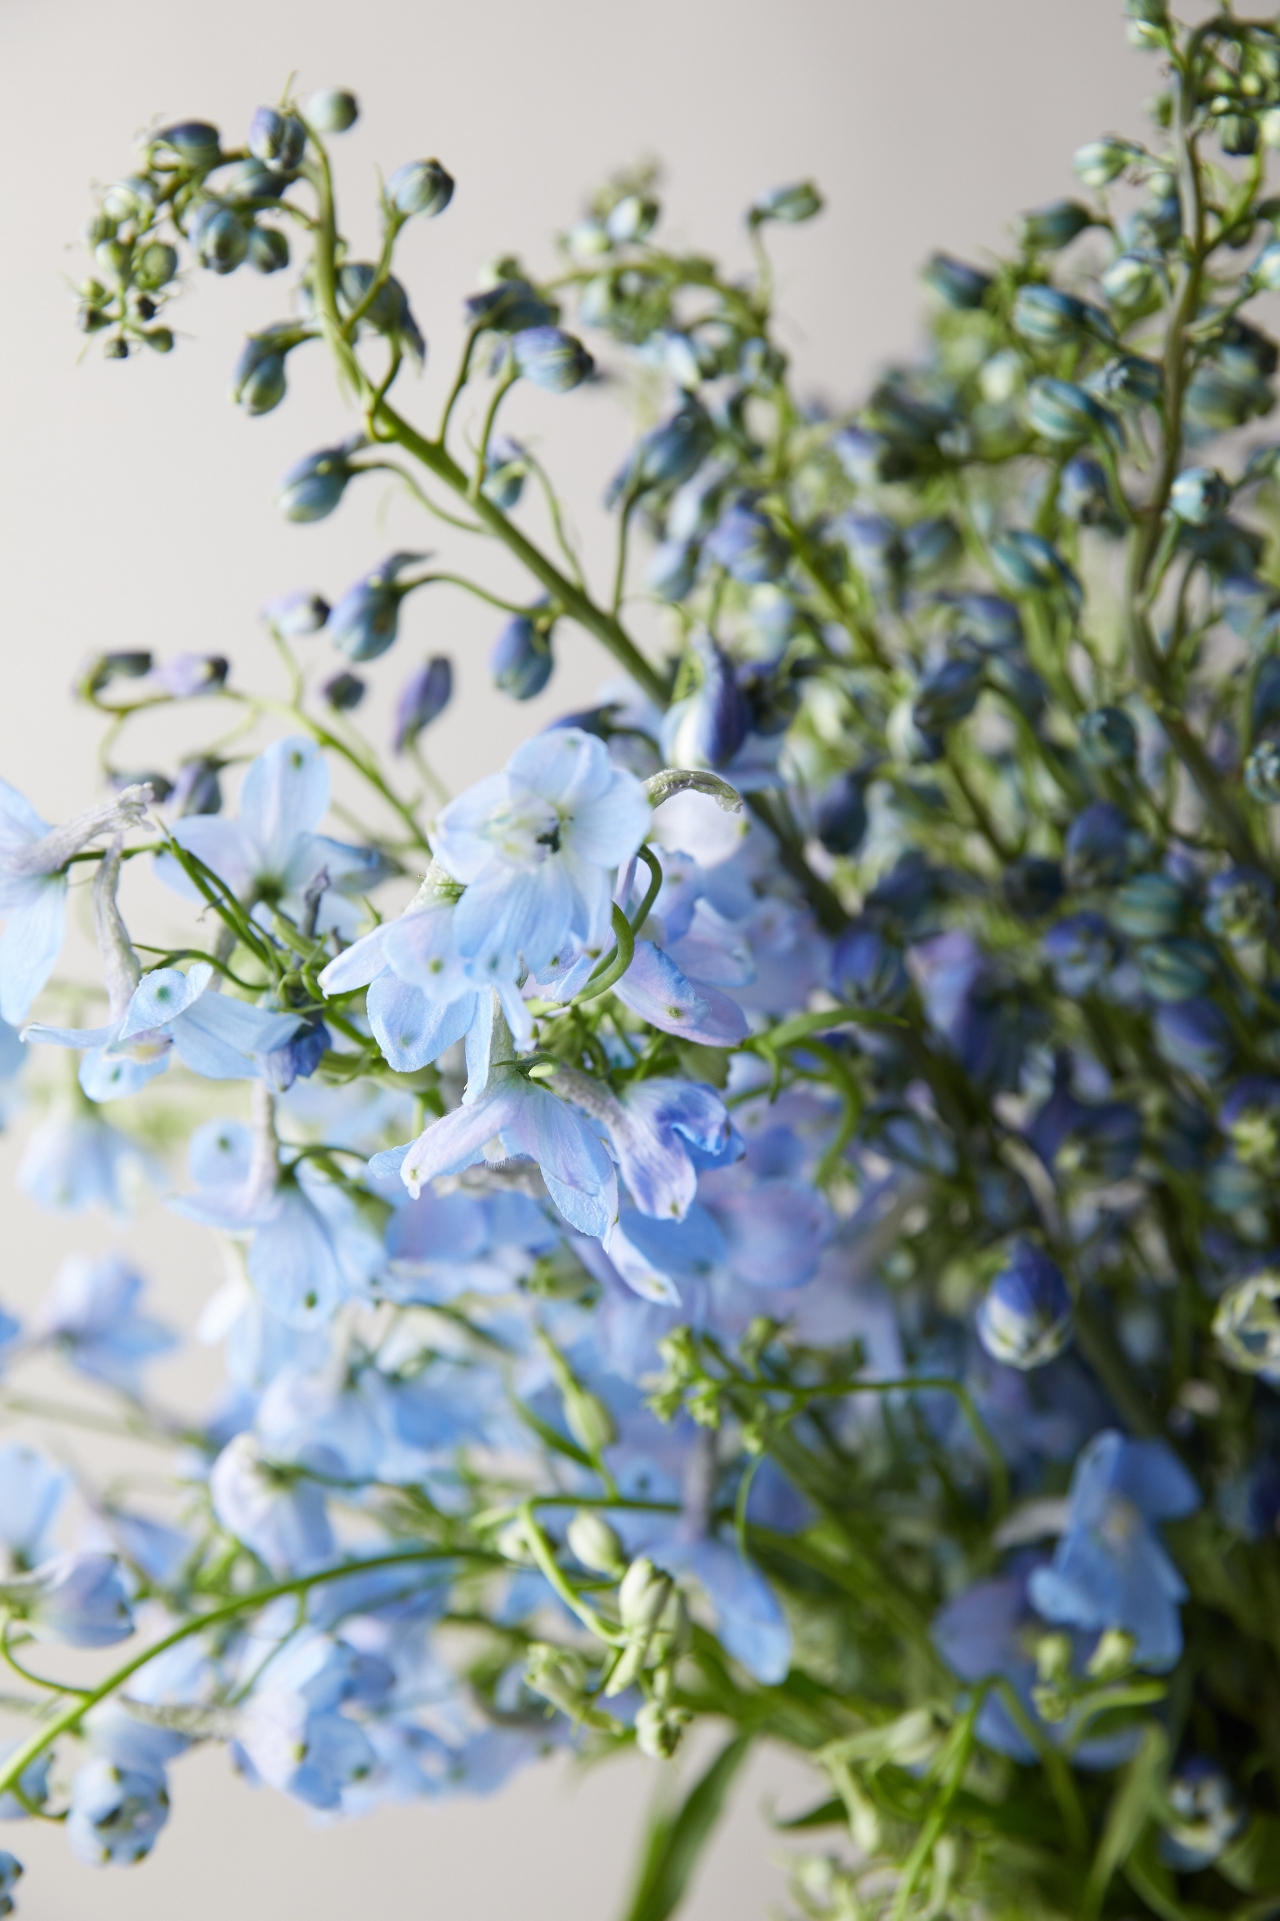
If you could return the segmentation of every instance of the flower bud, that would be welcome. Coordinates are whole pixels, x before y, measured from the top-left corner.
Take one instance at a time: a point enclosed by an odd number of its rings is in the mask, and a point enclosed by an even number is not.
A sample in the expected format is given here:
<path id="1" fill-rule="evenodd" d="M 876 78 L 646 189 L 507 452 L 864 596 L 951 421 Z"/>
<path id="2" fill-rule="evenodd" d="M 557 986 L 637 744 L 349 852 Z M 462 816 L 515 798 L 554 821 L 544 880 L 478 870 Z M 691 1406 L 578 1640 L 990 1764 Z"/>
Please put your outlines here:
<path id="1" fill-rule="evenodd" d="M 1032 920 L 1042 918 L 1058 904 L 1066 890 L 1061 866 L 1057 861 L 1035 856 L 1020 856 L 1004 870 L 1001 883 L 1003 897 L 1010 910 L 1021 919 Z"/>
<path id="2" fill-rule="evenodd" d="M 1167 938 L 1147 943 L 1139 947 L 1137 957 L 1139 976 L 1144 990 L 1157 1000 L 1167 1002 L 1181 1002 L 1203 993 L 1211 984 L 1218 971 L 1216 955 L 1212 947 L 1203 942 L 1181 938 Z"/>
<path id="3" fill-rule="evenodd" d="M 771 189 L 757 198 L 748 212 L 748 224 L 754 227 L 772 221 L 794 224 L 813 218 L 822 208 L 824 202 L 813 182 L 804 181 Z"/>
<path id="4" fill-rule="evenodd" d="M 191 237 L 200 263 L 220 276 L 236 270 L 245 260 L 248 250 L 248 230 L 244 222 L 229 209 L 207 201 L 197 212 L 191 223 Z"/>
<path id="5" fill-rule="evenodd" d="M 1154 1032 L 1157 1050 L 1170 1066 L 1205 1081 L 1219 1080 L 1230 1069 L 1235 1057 L 1235 1045 L 1227 1019 L 1215 1004 L 1205 999 L 1189 999 L 1159 1006 L 1154 1017 Z"/>
<path id="6" fill-rule="evenodd" d="M 1099 914 L 1087 912 L 1069 916 L 1055 925 L 1044 937 L 1042 949 L 1060 992 L 1073 998 L 1089 992 L 1111 973 L 1115 960 L 1115 946 L 1108 923 Z"/>
<path id="7" fill-rule="evenodd" d="M 1266 739 L 1253 749 L 1246 760 L 1244 768 L 1245 786 L 1254 799 L 1268 805 L 1280 802 L 1280 742 Z"/>
<path id="8" fill-rule="evenodd" d="M 296 638 L 315 633 L 325 626 L 330 614 L 329 604 L 317 593 L 300 590 L 280 596 L 265 605 L 261 616 L 285 638 Z"/>
<path id="9" fill-rule="evenodd" d="M 354 661 L 361 662 L 378 657 L 392 646 L 397 636 L 399 608 L 406 589 L 396 585 L 397 574 L 417 556 L 394 555 L 347 590 L 330 612 L 325 631 L 336 647 Z"/>
<path id="10" fill-rule="evenodd" d="M 1180 1874 L 1196 1873 L 1212 1865 L 1245 1825 L 1248 1814 L 1231 1781 L 1218 1762 L 1198 1755 L 1181 1764 L 1169 1780 L 1164 1794 L 1171 1816 L 1163 1822 L 1156 1849 L 1162 1864 Z"/>
<path id="11" fill-rule="evenodd" d="M 659 202 L 643 194 L 635 193 L 626 195 L 616 203 L 605 218 L 604 230 L 610 240 L 617 244 L 635 243 L 646 239 L 657 223 L 660 213 Z"/>
<path id="12" fill-rule="evenodd" d="M 525 614 L 512 618 L 501 631 L 490 654 L 489 666 L 496 686 L 520 701 L 534 698 L 546 685 L 555 666 L 550 644 L 550 635 Z"/>
<path id="13" fill-rule="evenodd" d="M 284 398 L 287 386 L 284 356 L 270 339 L 250 337 L 242 349 L 233 372 L 232 398 L 245 408 L 250 415 L 257 416 L 273 410 Z"/>
<path id="14" fill-rule="evenodd" d="M 166 354 L 172 351 L 176 339 L 168 327 L 158 327 L 143 331 L 141 337 L 147 346 L 158 353 Z"/>
<path id="15" fill-rule="evenodd" d="M 1108 909 L 1110 922 L 1119 932 L 1135 940 L 1157 940 L 1175 933 L 1185 920 L 1188 903 L 1182 887 L 1170 876 L 1160 873 L 1146 873 L 1138 876 L 1117 888 L 1110 901 Z"/>
<path id="16" fill-rule="evenodd" d="M 705 542 L 706 553 L 735 579 L 745 584 L 758 584 L 775 580 L 784 572 L 789 558 L 789 550 L 769 519 L 749 503 L 740 501 L 730 504 Z"/>
<path id="17" fill-rule="evenodd" d="M 362 436 L 357 436 L 339 445 L 318 450 L 293 465 L 285 474 L 277 492 L 277 504 L 286 519 L 300 523 L 312 522 L 325 518 L 336 509 L 350 480 L 359 470 L 351 465 L 349 456 L 364 444 Z"/>
<path id="18" fill-rule="evenodd" d="M 12 1898 L 12 1891 L 24 1871 L 22 1864 L 8 1850 L 0 1850 L 0 1917 L 15 1913 L 15 1904 Z M 16 1812 L 23 1813 L 27 1810 L 17 1801 L 15 1796 L 10 1796 Z"/>
<path id="19" fill-rule="evenodd" d="M 1213 1332 L 1225 1359 L 1238 1370 L 1249 1373 L 1273 1373 L 1280 1368 L 1280 1272 L 1265 1270 L 1231 1286 L 1220 1300 L 1213 1320 Z"/>
<path id="20" fill-rule="evenodd" d="M 1081 751 L 1093 765 L 1104 768 L 1130 767 L 1136 759 L 1138 742 L 1134 723 L 1123 710 L 1115 707 L 1105 707 L 1086 714 L 1079 723 Z"/>
<path id="21" fill-rule="evenodd" d="M 1249 155 L 1256 151 L 1258 143 L 1258 123 L 1252 116 L 1244 114 L 1224 114 L 1217 119 L 1215 127 L 1220 145 L 1224 153 L 1233 156 Z"/>
<path id="22" fill-rule="evenodd" d="M 909 982 L 902 951 L 870 920 L 854 920 L 838 936 L 832 955 L 831 972 L 833 989 L 846 1004 L 877 1011 L 896 1008 L 906 998 Z"/>
<path id="23" fill-rule="evenodd" d="M 1075 604 L 1081 603 L 1082 595 L 1078 579 L 1053 546 L 1041 536 L 1026 530 L 1012 529 L 998 536 L 991 544 L 990 552 L 993 568 L 1001 582 L 1012 591 L 1048 591 L 1058 587 L 1064 589 Z"/>
<path id="24" fill-rule="evenodd" d="M 1033 283 L 1019 288 L 1010 318 L 1013 330 L 1023 338 L 1037 345 L 1058 345 L 1077 340 L 1083 335 L 1092 334 L 1104 340 L 1115 339 L 1109 322 L 1101 310 L 1074 296 L 1049 285 Z"/>
<path id="25" fill-rule="evenodd" d="M 1025 1240 L 1018 1242 L 1008 1265 L 998 1274 L 977 1310 L 976 1325 L 980 1340 L 989 1354 L 998 1362 L 1024 1370 L 1034 1369 L 1056 1358 L 1071 1336 L 1074 1304 L 1060 1268 L 1042 1250 Z"/>
<path id="26" fill-rule="evenodd" d="M 109 238 L 99 242 L 94 251 L 95 261 L 102 271 L 115 280 L 122 282 L 129 279 L 132 255 L 131 249 L 127 243 L 114 238 Z"/>
<path id="27" fill-rule="evenodd" d="M 547 392 L 560 393 L 572 390 L 591 374 L 594 368 L 592 357 L 577 338 L 554 326 L 532 326 L 515 333 L 511 342 L 519 374 Z"/>
<path id="28" fill-rule="evenodd" d="M 622 1627 L 636 1635 L 651 1633 L 656 1626 L 675 1586 L 670 1575 L 658 1569 L 646 1555 L 631 1562 L 621 1582 L 617 1594 Z"/>
<path id="29" fill-rule="evenodd" d="M 101 1647 L 113 1644 L 133 1634 L 134 1624 L 118 1561 L 111 1555 L 92 1553 L 65 1553 L 44 1562 L 31 1573 L 0 1583 L 0 1599 L 16 1617 L 26 1620 L 38 1638 L 84 1647 Z"/>
<path id="30" fill-rule="evenodd" d="M 273 172 L 289 174 L 295 171 L 301 162 L 306 146 L 306 129 L 295 116 L 284 114 L 271 107 L 261 107 L 253 114 L 247 140 L 248 148 L 253 157 Z"/>
<path id="31" fill-rule="evenodd" d="M 614 1529 L 596 1514 L 586 1509 L 576 1513 L 567 1528 L 567 1543 L 578 1561 L 590 1571 L 606 1575 L 619 1573 L 627 1564 L 622 1544 Z"/>
<path id="32" fill-rule="evenodd" d="M 494 437 L 486 450 L 485 475 L 480 492 L 490 501 L 505 512 L 518 505 L 530 467 L 528 456 L 518 443 L 503 437 Z"/>
<path id="33" fill-rule="evenodd" d="M 1119 808 L 1109 802 L 1093 802 L 1072 821 L 1065 840 L 1065 869 L 1069 885 L 1075 888 L 1111 886 L 1121 880 L 1134 862 L 1139 843 L 1135 831 Z"/>
<path id="34" fill-rule="evenodd" d="M 856 851 L 866 831 L 867 817 L 862 783 L 850 772 L 838 776 L 818 802 L 814 814 L 814 827 L 818 839 L 827 852 L 836 855 L 850 855 Z"/>
<path id="35" fill-rule="evenodd" d="M 1090 454 L 1077 451 L 1064 466 L 1060 477 L 1057 498 L 1058 509 L 1064 518 L 1086 525 L 1096 525 L 1112 516 L 1111 490 L 1107 475 L 1100 462 Z"/>
<path id="36" fill-rule="evenodd" d="M 249 265 L 260 273 L 267 274 L 283 270 L 288 266 L 290 258 L 289 244 L 285 234 L 274 228 L 255 226 L 250 229 L 248 237 L 247 258 Z"/>
<path id="37" fill-rule="evenodd" d="M 358 118 L 359 110 L 357 99 L 351 92 L 340 89 L 324 89 L 312 95 L 306 105 L 305 116 L 309 124 L 321 133 L 341 133 L 353 126 Z"/>
<path id="38" fill-rule="evenodd" d="M 74 1854 L 87 1865 L 133 1864 L 148 1854 L 170 1811 L 163 1767 L 117 1766 L 105 1756 L 95 1756 L 79 1769 L 73 1783 L 67 1829 Z"/>
<path id="39" fill-rule="evenodd" d="M 356 676 L 346 671 L 342 671 L 322 683 L 320 691 L 327 704 L 336 712 L 344 712 L 352 710 L 360 704 L 366 692 L 366 683 Z"/>
<path id="40" fill-rule="evenodd" d="M 669 1760 L 674 1756 L 680 1745 L 685 1728 L 692 1718 L 687 1710 L 649 1700 L 637 1711 L 635 1722 L 636 1742 L 640 1752 L 655 1760 Z"/>
<path id="41" fill-rule="evenodd" d="M 922 276 L 926 284 L 951 308 L 963 311 L 981 307 L 992 284 L 990 277 L 966 263 L 937 251 L 929 259 Z"/>
<path id="42" fill-rule="evenodd" d="M 912 717 L 916 726 L 924 734 L 939 734 L 969 714 L 975 706 L 982 687 L 984 664 L 981 655 L 953 656 L 924 676 L 912 705 Z"/>
<path id="43" fill-rule="evenodd" d="M 1170 489 L 1169 502 L 1170 511 L 1182 521 L 1192 526 L 1201 526 L 1224 512 L 1230 501 L 1230 489 L 1220 473 L 1214 467 L 1189 467 L 1178 474 Z"/>
<path id="44" fill-rule="evenodd" d="M 166 243 L 151 241 L 141 248 L 134 261 L 133 278 L 135 285 L 150 291 L 156 291 L 170 282 L 178 270 L 179 258 L 175 249 Z"/>
<path id="45" fill-rule="evenodd" d="M 646 572 L 646 584 L 655 595 L 670 602 L 680 601 L 690 592 L 697 578 L 698 550 L 692 542 L 678 539 L 667 539 L 655 549 Z"/>
<path id="46" fill-rule="evenodd" d="M 1118 309 L 1132 311 L 1141 307 L 1152 297 L 1157 285 L 1155 268 L 1152 259 L 1139 252 L 1122 252 L 1115 257 L 1100 276 L 1101 289 L 1108 304 Z"/>
<path id="47" fill-rule="evenodd" d="M 608 1407 L 599 1396 L 570 1379 L 562 1387 L 565 1418 L 571 1434 L 585 1452 L 595 1458 L 617 1440 L 617 1428 Z"/>
<path id="48" fill-rule="evenodd" d="M 1057 378 L 1041 377 L 1031 383 L 1026 396 L 1026 415 L 1031 428 L 1044 439 L 1056 444 L 1070 445 L 1106 434 L 1118 447 L 1122 439 L 1117 418 L 1080 386 Z"/>
<path id="49" fill-rule="evenodd" d="M 1129 166 L 1144 157 L 1144 150 L 1127 140 L 1112 134 L 1078 148 L 1072 164 L 1077 175 L 1086 186 L 1100 188 L 1114 180 Z"/>
<path id="50" fill-rule="evenodd" d="M 705 633 L 695 636 L 691 649 L 701 669 L 702 680 L 694 693 L 671 706 L 664 722 L 663 747 L 674 765 L 692 768 L 718 768 L 728 765 L 746 740 L 751 724 L 751 709 L 729 658 Z"/>
<path id="51" fill-rule="evenodd" d="M 1207 889 L 1207 903 L 1203 921 L 1210 931 L 1234 944 L 1243 943 L 1260 938 L 1270 927 L 1274 918 L 1275 888 L 1269 877 L 1253 870 L 1234 867 L 1210 879 Z"/>
<path id="52" fill-rule="evenodd" d="M 449 703 L 452 692 L 452 665 L 446 656 L 434 656 L 413 674 L 400 692 L 395 706 L 394 749 L 397 754 L 402 754 L 415 743 L 420 733 L 436 719 Z"/>
<path id="53" fill-rule="evenodd" d="M 153 137 L 151 144 L 164 146 L 173 152 L 182 165 L 197 170 L 206 170 L 216 164 L 220 154 L 220 132 L 213 124 L 196 121 L 186 121 L 163 129 Z"/>
<path id="54" fill-rule="evenodd" d="M 443 212 L 452 200 L 455 183 L 452 177 L 436 159 L 428 159 L 403 164 L 392 172 L 386 184 L 387 198 L 400 214 L 406 217 L 417 215 L 433 217 Z"/>
<path id="55" fill-rule="evenodd" d="M 1060 200 L 1020 216 L 1016 230 L 1020 244 L 1028 251 L 1058 251 L 1065 247 L 1084 230 L 1095 223 L 1092 213 L 1078 201 Z"/>

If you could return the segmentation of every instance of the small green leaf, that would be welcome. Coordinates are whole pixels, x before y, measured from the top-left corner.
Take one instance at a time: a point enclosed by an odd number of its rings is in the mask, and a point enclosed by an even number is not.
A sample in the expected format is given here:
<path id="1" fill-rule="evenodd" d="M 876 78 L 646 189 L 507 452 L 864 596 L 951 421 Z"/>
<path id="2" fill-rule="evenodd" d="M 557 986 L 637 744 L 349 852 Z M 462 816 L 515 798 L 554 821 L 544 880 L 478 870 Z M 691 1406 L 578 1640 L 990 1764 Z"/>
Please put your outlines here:
<path id="1" fill-rule="evenodd" d="M 675 1813 L 659 1815 L 650 1827 L 634 1893 L 625 1912 L 625 1921 L 668 1921 L 682 1901 L 695 1866 L 724 1807 L 729 1788 L 749 1750 L 750 1736 L 738 1735 L 724 1746 Z"/>
<path id="2" fill-rule="evenodd" d="M 1146 1728 L 1137 1751 L 1120 1776 L 1108 1810 L 1105 1824 L 1091 1870 L 1085 1904 L 1085 1916 L 1097 1916 L 1110 1881 L 1131 1855 L 1143 1832 L 1164 1778 L 1168 1756 L 1168 1737 L 1164 1730 L 1153 1723 Z"/>

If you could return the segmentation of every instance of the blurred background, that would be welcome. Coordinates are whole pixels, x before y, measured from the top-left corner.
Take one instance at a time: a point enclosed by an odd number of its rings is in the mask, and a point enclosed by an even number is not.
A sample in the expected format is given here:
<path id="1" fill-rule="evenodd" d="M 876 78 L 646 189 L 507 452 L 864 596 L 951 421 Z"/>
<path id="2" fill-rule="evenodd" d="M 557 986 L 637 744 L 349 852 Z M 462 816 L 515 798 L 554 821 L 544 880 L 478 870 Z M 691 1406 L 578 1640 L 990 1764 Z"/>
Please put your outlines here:
<path id="1" fill-rule="evenodd" d="M 220 284 L 203 275 L 179 311 L 175 354 L 108 364 L 73 332 L 70 283 L 86 270 L 75 239 L 90 209 L 89 185 L 128 172 L 134 133 L 159 119 L 213 118 L 232 142 L 296 69 L 300 94 L 335 83 L 360 95 L 362 120 L 336 147 L 343 219 L 358 240 L 373 241 L 376 168 L 437 154 L 459 182 L 447 216 L 409 231 L 398 268 L 431 348 L 420 399 L 406 379 L 400 405 L 431 420 L 455 365 L 461 304 L 485 259 L 515 251 L 540 272 L 595 183 L 643 157 L 662 163 L 663 237 L 748 265 L 741 210 L 764 187 L 812 175 L 828 199 L 819 222 L 777 234 L 779 302 L 802 393 L 853 403 L 885 362 L 910 354 L 918 335 L 920 264 L 935 245 L 970 257 L 998 244 L 1014 212 L 1072 191 L 1071 152 L 1103 131 L 1135 132 L 1156 71 L 1125 43 L 1119 0 L 789 0 L 648 0 L 644 7 L 565 0 L 444 6 L 428 0 L 224 0 L 209 10 L 168 0 L 2 0 L 0 58 L 7 80 L 0 135 L 4 204 L 0 314 L 0 771 L 53 820 L 89 804 L 100 723 L 68 695 L 78 661 L 104 648 L 223 652 L 255 686 L 272 676 L 256 611 L 271 595 L 302 586 L 334 596 L 392 548 L 438 544 L 402 502 L 367 481 L 320 528 L 288 526 L 273 508 L 274 483 L 293 459 L 352 430 L 320 353 L 293 358 L 289 402 L 257 421 L 228 404 L 229 372 L 245 331 L 280 317 L 281 289 L 245 271 Z M 26 1862 L 23 1921 L 241 1917 L 246 1921 L 334 1921 L 353 1914 L 477 1921 L 516 1911 L 523 1921 L 609 1921 L 618 1912 L 659 1770 L 635 1759 L 582 1779 L 560 1764 L 529 1771 L 494 1798 L 388 1808 L 365 1822 L 317 1828 L 296 1804 L 242 1786 L 218 1751 L 177 1764 L 174 1818 L 150 1862 L 132 1871 L 81 1868 L 55 1826 L 0 1833 Z M 362 721 L 384 746 L 393 689 L 428 652 L 454 657 L 456 701 L 426 743 L 451 790 L 498 766 L 519 738 L 589 697 L 611 668 L 586 637 L 560 630 L 558 672 L 544 696 L 522 708 L 491 689 L 485 663 L 500 615 L 440 588 L 408 601 L 399 645 L 377 665 Z M 46 1217 L 11 1187 L 22 1122 L 0 1142 L 1 1301 L 22 1310 L 66 1251 L 130 1244 L 154 1278 L 158 1309 L 189 1328 L 218 1278 L 206 1237 L 152 1203 L 132 1224 Z M 688 1921 L 757 1921 L 778 1908 L 785 1846 L 765 1817 L 818 1799 L 796 1766 L 766 1753 L 750 1769 L 698 1879 Z M 629 437 L 623 395 L 605 386 L 560 398 L 520 393 L 508 426 L 533 439 L 558 480 L 597 580 L 610 555 L 600 497 Z M 156 1384 L 171 1401 L 201 1393 L 210 1373 L 188 1360 L 160 1367 Z M 523 590 L 500 554 L 471 564 L 498 592 Z"/>

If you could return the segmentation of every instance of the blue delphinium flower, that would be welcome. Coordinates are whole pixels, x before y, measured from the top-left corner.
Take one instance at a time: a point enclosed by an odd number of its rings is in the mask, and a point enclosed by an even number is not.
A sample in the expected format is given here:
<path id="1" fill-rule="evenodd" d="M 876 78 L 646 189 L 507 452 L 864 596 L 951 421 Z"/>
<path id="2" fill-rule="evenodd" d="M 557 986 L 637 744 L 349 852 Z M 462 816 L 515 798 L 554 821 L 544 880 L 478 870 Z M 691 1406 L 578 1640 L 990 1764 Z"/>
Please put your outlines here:
<path id="1" fill-rule="evenodd" d="M 444 869 L 465 887 L 455 920 L 458 949 L 485 977 L 511 976 L 519 964 L 536 973 L 569 946 L 602 945 L 609 931 L 613 872 L 635 854 L 652 818 L 648 802 L 636 777 L 612 765 L 603 742 L 573 728 L 533 737 L 515 752 L 503 773 L 481 781 L 443 809 L 436 823 L 435 853 Z"/>
<path id="2" fill-rule="evenodd" d="M 71 1112 L 53 1114 L 30 1136 L 18 1168 L 18 1182 L 39 1204 L 53 1211 L 73 1213 L 90 1206 L 104 1206 L 117 1215 L 126 1215 L 139 1191 L 146 1186 L 163 1187 L 163 1169 L 136 1141 L 98 1117 L 97 1110 L 87 1103 Z"/>
<path id="3" fill-rule="evenodd" d="M 0 1538 L 15 1569 L 31 1568 L 50 1557 L 53 1551 L 52 1531 L 70 1486 L 70 1477 L 42 1454 L 19 1442 L 7 1443 L 0 1451 Z"/>
<path id="4" fill-rule="evenodd" d="M 214 1462 L 209 1482 L 214 1511 L 222 1527 L 252 1550 L 271 1571 L 281 1575 L 301 1572 L 329 1562 L 335 1549 L 323 1492 L 313 1479 L 274 1468 L 262 1455 L 257 1441 L 246 1433 L 232 1440 Z"/>
<path id="5" fill-rule="evenodd" d="M 1179 1604 L 1188 1596 L 1186 1586 L 1155 1531 L 1153 1523 L 1186 1517 L 1201 1504 L 1200 1489 L 1169 1447 L 1161 1441 L 1132 1441 L 1111 1429 L 1095 1437 L 1082 1452 L 1073 1471 L 1065 1530 L 1050 1563 L 1032 1574 L 1029 1585 L 1030 1600 L 1045 1619 L 1089 1630 L 1121 1629 L 1134 1637 L 1134 1662 L 1160 1671 L 1172 1666 L 1182 1650 Z"/>
<path id="6" fill-rule="evenodd" d="M 33 1331 L 85 1374 L 137 1395 L 142 1368 L 150 1361 L 173 1349 L 178 1337 L 160 1321 L 138 1312 L 137 1303 L 146 1283 L 120 1255 L 108 1255 L 97 1260 L 73 1254 L 61 1267 L 36 1319 Z"/>

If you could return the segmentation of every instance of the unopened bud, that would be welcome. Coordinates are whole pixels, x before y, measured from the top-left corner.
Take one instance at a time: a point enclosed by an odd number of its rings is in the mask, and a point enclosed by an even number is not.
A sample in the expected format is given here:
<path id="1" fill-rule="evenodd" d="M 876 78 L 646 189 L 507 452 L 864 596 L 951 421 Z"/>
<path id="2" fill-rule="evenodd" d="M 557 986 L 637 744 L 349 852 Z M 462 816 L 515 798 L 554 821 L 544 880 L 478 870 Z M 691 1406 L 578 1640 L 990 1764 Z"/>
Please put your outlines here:
<path id="1" fill-rule="evenodd" d="M 580 1563 L 592 1572 L 615 1574 L 625 1566 L 625 1554 L 620 1540 L 614 1529 L 594 1513 L 584 1510 L 574 1516 L 567 1530 L 568 1545 Z"/>
<path id="2" fill-rule="evenodd" d="M 619 1587 L 619 1609 L 623 1627 L 634 1633 L 651 1633 L 656 1626 L 674 1586 L 670 1575 L 658 1569 L 648 1557 L 642 1556 L 631 1563 Z"/>
<path id="3" fill-rule="evenodd" d="M 637 1713 L 635 1724 L 637 1745 L 642 1753 L 655 1760 L 670 1760 L 677 1751 L 691 1717 L 687 1710 L 661 1705 L 656 1702 L 647 1702 Z"/>

